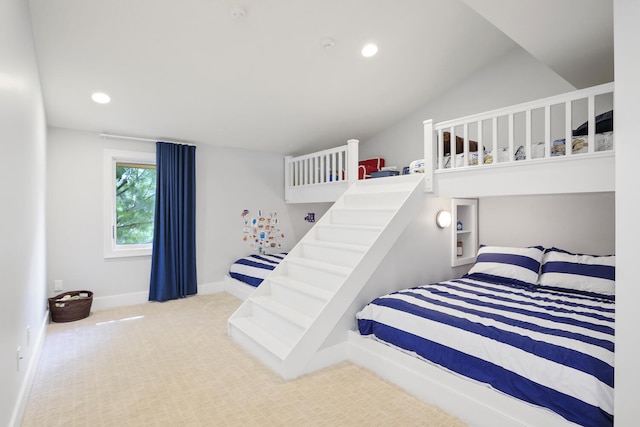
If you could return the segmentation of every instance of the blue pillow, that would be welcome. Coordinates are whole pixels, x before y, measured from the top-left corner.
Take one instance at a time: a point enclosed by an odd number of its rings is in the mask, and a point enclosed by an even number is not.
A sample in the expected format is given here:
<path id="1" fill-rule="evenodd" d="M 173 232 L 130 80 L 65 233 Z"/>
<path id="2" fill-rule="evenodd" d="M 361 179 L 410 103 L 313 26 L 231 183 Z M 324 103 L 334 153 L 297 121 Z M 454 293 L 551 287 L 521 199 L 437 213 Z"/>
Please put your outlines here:
<path id="1" fill-rule="evenodd" d="M 492 246 L 480 246 L 476 262 L 468 274 L 472 274 L 477 273 L 490 275 L 500 279 L 505 279 L 510 282 L 514 280 L 521 283 L 532 285 L 536 285 L 540 268 L 542 258 L 544 251 L 543 247 L 537 246 L 524 248 Z"/>
<path id="2" fill-rule="evenodd" d="M 541 273 L 538 285 L 570 290 L 607 295 L 615 295 L 615 255 L 600 256 L 592 255 L 576 254 L 555 248 L 550 248 L 544 253 Z"/>

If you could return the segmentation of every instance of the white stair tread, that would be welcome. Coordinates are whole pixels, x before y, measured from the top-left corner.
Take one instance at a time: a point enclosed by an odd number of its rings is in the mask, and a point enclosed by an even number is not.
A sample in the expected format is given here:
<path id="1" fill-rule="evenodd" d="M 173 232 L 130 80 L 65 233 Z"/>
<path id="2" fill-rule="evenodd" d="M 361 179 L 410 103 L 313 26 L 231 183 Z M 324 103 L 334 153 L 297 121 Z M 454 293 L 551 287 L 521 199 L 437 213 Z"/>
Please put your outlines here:
<path id="1" fill-rule="evenodd" d="M 399 210 L 395 208 L 390 208 L 382 206 L 378 207 L 372 207 L 368 208 L 364 207 L 344 206 L 339 207 L 335 207 L 330 210 L 335 211 L 357 212 L 362 213 L 366 212 L 371 213 L 393 213 Z"/>
<path id="2" fill-rule="evenodd" d="M 300 243 L 311 245 L 319 246 L 327 248 L 336 249 L 342 249 L 351 251 L 364 253 L 370 247 L 366 245 L 360 245 L 356 244 L 326 241 L 314 239 L 310 239 L 308 240 L 304 240 Z"/>
<path id="3" fill-rule="evenodd" d="M 257 297 L 250 297 L 251 301 L 256 304 L 284 319 L 291 323 L 299 326 L 305 330 L 314 320 L 312 317 L 305 314 L 281 303 L 268 296 L 259 296 Z"/>
<path id="4" fill-rule="evenodd" d="M 230 324 L 241 332 L 250 337 L 257 343 L 280 359 L 284 360 L 291 350 L 295 343 L 283 336 L 277 334 L 273 331 L 260 326 L 259 320 L 252 316 L 248 317 L 242 317 L 230 319 Z"/>
<path id="5" fill-rule="evenodd" d="M 290 263 L 315 269 L 330 272 L 341 275 L 347 276 L 353 269 L 348 267 L 339 266 L 337 265 L 309 259 L 288 255 L 282 262 L 290 262 Z"/>
<path id="6" fill-rule="evenodd" d="M 299 281 L 283 275 L 284 276 L 270 276 L 267 280 L 271 281 L 286 287 L 302 294 L 305 294 L 323 301 L 328 301 L 333 295 L 333 293 L 327 290 Z"/>
<path id="7" fill-rule="evenodd" d="M 324 224 L 319 224 L 315 226 L 319 228 L 324 227 L 340 229 L 347 230 L 353 230 L 374 231 L 381 232 L 384 228 L 383 226 L 369 225 L 347 224 L 338 224 L 326 223 Z"/>

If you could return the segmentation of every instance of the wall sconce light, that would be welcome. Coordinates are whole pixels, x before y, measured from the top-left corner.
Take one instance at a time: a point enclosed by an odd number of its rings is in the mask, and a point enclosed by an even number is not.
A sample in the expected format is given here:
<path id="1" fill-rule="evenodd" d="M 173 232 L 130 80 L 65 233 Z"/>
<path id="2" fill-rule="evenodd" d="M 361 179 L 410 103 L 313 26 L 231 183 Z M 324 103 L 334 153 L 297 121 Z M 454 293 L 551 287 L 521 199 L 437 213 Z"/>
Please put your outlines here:
<path id="1" fill-rule="evenodd" d="M 452 220 L 451 213 L 447 211 L 442 210 L 437 213 L 436 218 L 436 223 L 439 228 L 445 228 L 451 225 Z"/>

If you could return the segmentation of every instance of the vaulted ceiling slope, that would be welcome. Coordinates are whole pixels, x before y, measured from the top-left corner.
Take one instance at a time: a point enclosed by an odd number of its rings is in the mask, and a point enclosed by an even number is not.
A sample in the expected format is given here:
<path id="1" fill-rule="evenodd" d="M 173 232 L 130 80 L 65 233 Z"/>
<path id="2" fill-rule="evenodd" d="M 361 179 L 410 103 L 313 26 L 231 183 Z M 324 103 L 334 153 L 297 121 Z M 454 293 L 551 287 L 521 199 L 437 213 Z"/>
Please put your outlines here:
<path id="1" fill-rule="evenodd" d="M 244 17 L 238 13 L 238 3 L 231 0 L 64 0 L 29 0 L 49 126 L 294 154 L 337 145 L 352 137 L 365 141 L 513 49 L 524 48 L 577 87 L 590 84 L 574 68 L 591 67 L 603 61 L 613 70 L 613 23 L 600 23 L 601 3 L 612 9 L 611 0 L 401 0 L 243 0 Z M 574 31 L 606 40 L 595 48 L 573 36 L 568 27 L 558 30 L 557 19 L 568 25 L 566 15 L 584 3 L 594 12 L 572 23 Z M 369 41 L 379 44 L 379 54 L 369 59 L 360 55 L 360 48 Z M 99 106 L 89 98 L 94 91 L 109 92 L 113 102 Z M 571 52 L 580 52 L 576 59 L 566 60 Z"/>

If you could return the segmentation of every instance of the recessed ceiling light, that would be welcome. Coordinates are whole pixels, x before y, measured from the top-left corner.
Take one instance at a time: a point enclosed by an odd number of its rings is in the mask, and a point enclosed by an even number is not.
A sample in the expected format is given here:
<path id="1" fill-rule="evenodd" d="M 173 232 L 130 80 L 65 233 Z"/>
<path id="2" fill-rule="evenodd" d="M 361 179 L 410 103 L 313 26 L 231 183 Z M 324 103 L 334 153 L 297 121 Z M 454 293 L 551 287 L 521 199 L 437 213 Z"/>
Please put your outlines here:
<path id="1" fill-rule="evenodd" d="M 105 93 L 99 92 L 97 92 L 92 94 L 92 100 L 97 103 L 101 104 L 105 104 L 109 103 L 111 99 L 110 96 Z"/>
<path id="2" fill-rule="evenodd" d="M 368 43 L 370 44 L 367 44 L 363 47 L 361 52 L 364 57 L 371 57 L 375 55 L 377 53 L 378 49 L 377 45 L 372 43 Z"/>

